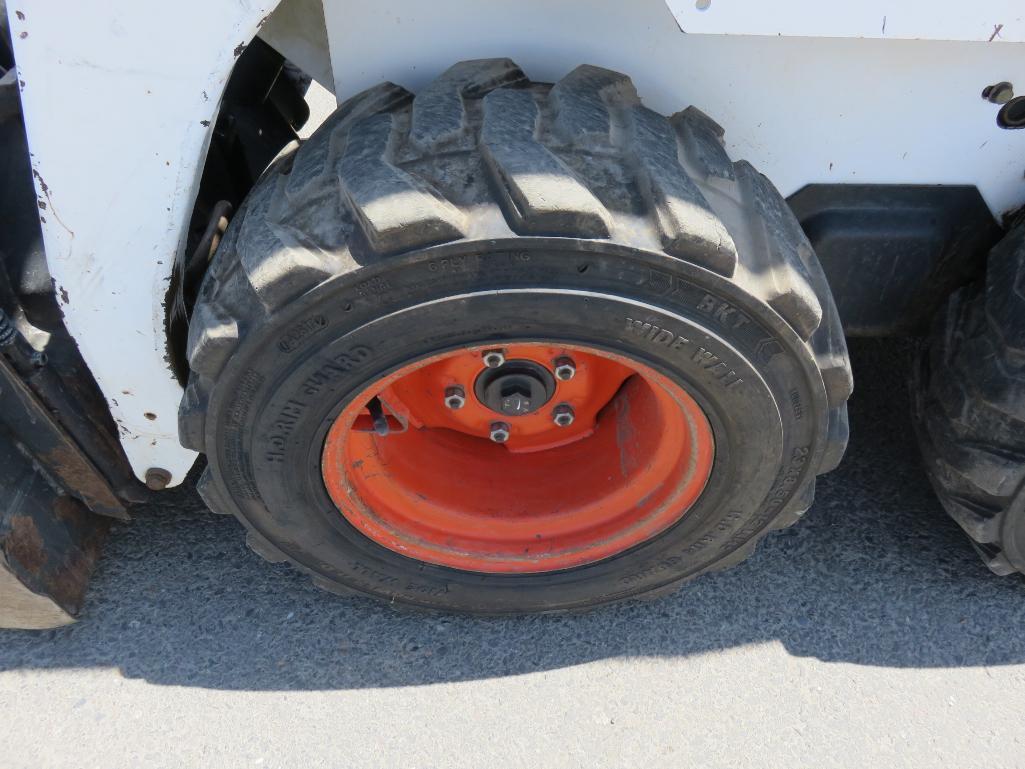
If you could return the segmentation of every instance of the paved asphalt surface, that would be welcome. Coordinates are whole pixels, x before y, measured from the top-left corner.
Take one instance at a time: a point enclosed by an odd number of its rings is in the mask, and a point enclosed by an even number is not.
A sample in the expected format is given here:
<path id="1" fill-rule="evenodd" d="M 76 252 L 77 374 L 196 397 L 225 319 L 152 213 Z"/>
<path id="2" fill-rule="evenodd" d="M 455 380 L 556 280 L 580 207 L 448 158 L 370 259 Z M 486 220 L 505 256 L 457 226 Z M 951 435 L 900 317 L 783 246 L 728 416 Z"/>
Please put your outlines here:
<path id="1" fill-rule="evenodd" d="M 366 600 L 339 598 L 320 592 L 286 565 L 270 566 L 245 548 L 239 523 L 207 513 L 191 491 L 178 491 L 139 511 L 133 524 L 115 527 L 92 586 L 85 616 L 76 626 L 49 632 L 0 632 L 0 767 L 268 766 L 337 767 L 766 767 L 1025 766 L 1025 580 L 990 576 L 934 499 L 922 471 L 907 416 L 905 344 L 862 341 L 852 346 L 858 392 L 852 402 L 853 442 L 842 468 L 820 480 L 818 501 L 804 521 L 766 540 L 753 558 L 731 571 L 700 579 L 669 598 L 576 616 L 494 619 L 409 615 Z"/>

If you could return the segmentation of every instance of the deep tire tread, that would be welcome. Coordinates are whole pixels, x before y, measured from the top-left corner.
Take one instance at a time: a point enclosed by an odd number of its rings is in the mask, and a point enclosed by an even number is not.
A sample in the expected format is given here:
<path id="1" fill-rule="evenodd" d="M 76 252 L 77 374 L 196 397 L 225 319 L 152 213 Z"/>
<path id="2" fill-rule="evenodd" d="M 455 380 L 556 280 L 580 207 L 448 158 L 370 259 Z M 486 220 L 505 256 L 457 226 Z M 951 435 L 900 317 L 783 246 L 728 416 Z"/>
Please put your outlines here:
<path id="1" fill-rule="evenodd" d="M 206 278 L 190 331 L 189 356 L 193 371 L 180 412 L 181 439 L 191 448 L 204 451 L 205 409 L 215 382 L 248 330 L 320 283 L 381 259 L 458 239 L 540 235 L 613 240 L 641 248 L 660 248 L 668 255 L 733 279 L 775 311 L 807 343 L 820 368 L 830 410 L 827 446 L 817 472 L 832 470 L 844 452 L 847 436 L 846 401 L 851 391 L 850 363 L 834 304 L 810 246 L 779 193 L 747 163 L 732 163 L 722 143 L 722 128 L 693 106 L 668 119 L 642 106 L 630 77 L 597 67 L 581 65 L 552 86 L 530 83 L 514 63 L 504 58 L 457 63 L 416 96 L 388 82 L 348 99 L 305 143 L 269 170 L 232 222 Z M 475 152 L 491 205 L 500 215 L 479 215 L 454 192 L 471 183 L 432 167 L 433 158 Z M 806 512 L 815 494 L 813 478 L 761 534 L 792 524 Z M 599 164 L 612 164 L 636 194 L 629 211 L 609 192 Z M 207 470 L 199 481 L 200 493 L 212 510 L 224 512 L 232 509 Z M 286 556 L 251 528 L 246 538 L 251 548 L 275 562 Z M 715 566 L 721 568 L 744 559 L 756 547 L 756 537 Z M 314 584 L 342 594 L 360 594 L 311 574 Z M 743 216 L 724 217 L 719 209 L 740 203 Z M 650 591 L 650 596 L 675 590 L 676 584 Z M 481 232 L 485 225 L 505 228 Z"/>
<path id="2" fill-rule="evenodd" d="M 1025 571 L 1025 555 L 1011 544 L 1015 536 L 1024 540 L 1025 516 L 1022 512 L 1025 490 L 1025 278 L 1025 226 L 1019 224 L 991 251 L 985 280 L 956 291 L 935 320 L 931 337 L 921 349 L 912 382 L 914 416 L 928 474 L 943 507 L 970 537 L 988 567 L 999 575 Z"/>
<path id="3" fill-rule="evenodd" d="M 520 234 L 579 236 L 591 238 L 608 238 L 610 229 L 609 212 L 564 162 L 536 139 L 540 110 L 530 91 L 503 89 L 492 91 L 483 100 L 484 113 L 481 134 L 481 152 L 512 228 Z"/>

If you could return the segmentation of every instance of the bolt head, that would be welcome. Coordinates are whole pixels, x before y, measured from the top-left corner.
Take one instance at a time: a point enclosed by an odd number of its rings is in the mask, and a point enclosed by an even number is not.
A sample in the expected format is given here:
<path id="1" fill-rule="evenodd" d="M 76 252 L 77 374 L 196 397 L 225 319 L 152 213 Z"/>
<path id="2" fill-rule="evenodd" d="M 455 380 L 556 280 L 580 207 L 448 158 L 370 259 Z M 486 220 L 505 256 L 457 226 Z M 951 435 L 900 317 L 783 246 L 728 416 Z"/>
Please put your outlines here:
<path id="1" fill-rule="evenodd" d="M 465 392 L 462 387 L 454 386 L 446 388 L 445 393 L 444 402 L 447 408 L 454 410 L 460 409 L 466 404 Z"/>
<path id="2" fill-rule="evenodd" d="M 575 418 L 575 413 L 572 407 L 568 404 L 560 404 L 554 408 L 552 414 L 553 422 L 560 427 L 567 427 L 571 425 Z"/>
<path id="3" fill-rule="evenodd" d="M 497 443 L 504 443 L 510 438 L 510 427 L 507 423 L 501 422 L 493 422 L 490 427 L 490 439 Z"/>
<path id="4" fill-rule="evenodd" d="M 531 401 L 530 397 L 520 392 L 515 392 L 503 398 L 500 409 L 502 413 L 512 416 L 517 416 L 531 412 Z"/>
<path id="5" fill-rule="evenodd" d="M 496 350 L 487 350 L 482 355 L 482 359 L 485 365 L 489 368 L 497 368 L 501 366 L 505 363 L 505 356 L 503 351 L 495 349 Z"/>
<path id="6" fill-rule="evenodd" d="M 147 468 L 145 475 L 145 485 L 151 490 L 157 491 L 165 489 L 169 485 L 172 478 L 171 473 L 163 468 L 155 467 Z"/>
<path id="7" fill-rule="evenodd" d="M 562 381 L 567 381 L 573 378 L 576 372 L 575 362 L 570 357 L 560 357 L 554 362 L 555 368 L 555 374 L 556 378 Z"/>

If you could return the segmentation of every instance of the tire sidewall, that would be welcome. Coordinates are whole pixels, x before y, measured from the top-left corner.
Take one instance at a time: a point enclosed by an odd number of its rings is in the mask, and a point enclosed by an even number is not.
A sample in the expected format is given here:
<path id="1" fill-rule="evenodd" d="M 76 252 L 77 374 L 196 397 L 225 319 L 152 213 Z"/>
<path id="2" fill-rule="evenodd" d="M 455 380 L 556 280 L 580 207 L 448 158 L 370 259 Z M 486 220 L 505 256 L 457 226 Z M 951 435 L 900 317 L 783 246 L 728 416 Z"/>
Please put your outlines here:
<path id="1" fill-rule="evenodd" d="M 767 528 L 811 479 L 823 446 L 825 410 L 821 380 L 805 345 L 781 319 L 727 280 L 664 255 L 594 243 L 539 240 L 466 244 L 431 249 L 327 281 L 249 334 L 224 371 L 211 400 L 207 426 L 210 466 L 244 522 L 322 582 L 424 607 L 493 613 L 571 609 L 646 593 L 727 562 Z M 331 502 L 321 480 L 320 455 L 327 428 L 353 395 L 409 361 L 473 344 L 546 340 L 585 345 L 632 357 L 681 383 L 708 415 L 717 447 L 710 482 L 696 504 L 672 527 L 651 540 L 603 561 L 563 571 L 532 575 L 486 575 L 421 563 L 377 545 L 351 526 Z"/>

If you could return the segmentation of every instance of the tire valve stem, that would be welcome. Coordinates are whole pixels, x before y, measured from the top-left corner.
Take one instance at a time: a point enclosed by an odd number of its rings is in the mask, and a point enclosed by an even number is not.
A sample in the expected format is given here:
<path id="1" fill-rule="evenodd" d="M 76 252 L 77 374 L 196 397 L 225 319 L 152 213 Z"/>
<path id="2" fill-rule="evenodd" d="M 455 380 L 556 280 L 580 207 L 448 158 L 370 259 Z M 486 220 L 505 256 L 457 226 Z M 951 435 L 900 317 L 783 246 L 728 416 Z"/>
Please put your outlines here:
<path id="1" fill-rule="evenodd" d="M 388 435 L 390 431 L 387 419 L 384 413 L 380 399 L 375 396 L 368 402 L 367 407 L 373 422 L 374 427 L 374 431 L 377 435 L 384 436 Z"/>

